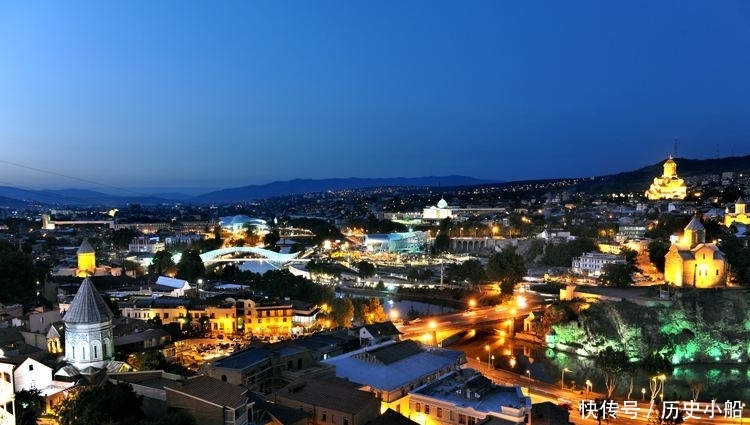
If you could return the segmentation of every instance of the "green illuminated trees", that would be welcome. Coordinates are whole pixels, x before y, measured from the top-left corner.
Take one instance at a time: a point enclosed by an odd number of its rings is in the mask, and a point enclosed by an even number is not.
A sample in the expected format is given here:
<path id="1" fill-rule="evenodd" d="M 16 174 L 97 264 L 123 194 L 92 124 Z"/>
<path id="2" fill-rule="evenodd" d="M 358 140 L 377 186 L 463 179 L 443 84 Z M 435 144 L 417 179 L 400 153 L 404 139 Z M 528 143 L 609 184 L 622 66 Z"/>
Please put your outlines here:
<path id="1" fill-rule="evenodd" d="M 594 358 L 594 362 L 596 366 L 602 373 L 604 377 L 607 394 L 607 398 L 611 398 L 619 382 L 621 376 L 627 368 L 629 363 L 629 359 L 625 351 L 615 349 L 609 346 L 597 354 Z"/>

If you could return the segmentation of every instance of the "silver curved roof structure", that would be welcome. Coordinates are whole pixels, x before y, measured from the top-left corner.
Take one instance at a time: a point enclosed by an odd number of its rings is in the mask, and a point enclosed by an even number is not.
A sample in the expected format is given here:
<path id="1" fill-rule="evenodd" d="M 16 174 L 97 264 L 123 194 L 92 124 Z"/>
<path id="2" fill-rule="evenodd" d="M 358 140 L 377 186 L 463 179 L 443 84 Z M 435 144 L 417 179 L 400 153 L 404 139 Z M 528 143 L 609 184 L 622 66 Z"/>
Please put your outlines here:
<path id="1" fill-rule="evenodd" d="M 285 263 L 295 260 L 300 253 L 299 252 L 295 253 L 287 254 L 277 252 L 266 249 L 254 247 L 227 247 L 209 251 L 200 255 L 200 256 L 204 263 L 210 263 L 215 261 L 219 261 L 220 258 L 227 255 L 239 253 L 250 253 L 261 256 L 270 262 Z M 176 264 L 180 261 L 182 254 L 178 253 L 171 257 Z M 237 259 L 237 261 L 242 261 L 242 259 Z"/>

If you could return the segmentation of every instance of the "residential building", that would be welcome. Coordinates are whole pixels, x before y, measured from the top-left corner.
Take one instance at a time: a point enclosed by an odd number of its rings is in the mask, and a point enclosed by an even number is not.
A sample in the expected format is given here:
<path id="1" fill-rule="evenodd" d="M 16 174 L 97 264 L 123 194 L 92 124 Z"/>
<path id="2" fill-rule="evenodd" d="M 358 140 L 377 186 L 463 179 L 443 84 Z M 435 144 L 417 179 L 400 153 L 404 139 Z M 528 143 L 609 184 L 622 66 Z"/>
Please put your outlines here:
<path id="1" fill-rule="evenodd" d="M 67 395 L 67 391 L 74 387 L 74 383 L 53 380 L 52 368 L 42 363 L 31 358 L 28 358 L 17 366 L 13 372 L 15 392 L 24 391 L 38 390 L 44 401 L 43 412 L 50 413 L 54 411 L 55 406 L 59 404 Z"/>
<path id="2" fill-rule="evenodd" d="M 372 393 L 359 390 L 360 386 L 345 379 L 331 377 L 326 379 L 306 380 L 294 382 L 277 392 L 272 397 L 275 403 L 307 412 L 309 416 L 308 424 L 315 425 L 365 425 L 380 415 L 380 402 Z"/>
<path id="3" fill-rule="evenodd" d="M 531 399 L 523 394 L 520 385 L 497 385 L 474 369 L 467 368 L 454 371 L 422 386 L 410 392 L 410 418 L 421 424 L 434 425 L 474 425 L 490 415 L 507 421 L 513 424 L 529 423 L 532 407 Z"/>
<path id="4" fill-rule="evenodd" d="M 397 342 L 390 342 L 357 350 L 324 360 L 323 364 L 335 366 L 336 376 L 347 379 L 374 393 L 382 402 L 382 410 L 389 408 L 408 416 L 409 408 L 408 395 L 410 391 L 460 367 L 466 363 L 465 352 L 438 347 L 425 346 L 411 340 Z"/>
<path id="5" fill-rule="evenodd" d="M 15 394 L 13 372 L 14 365 L 8 362 L 0 351 L 0 425 L 15 425 L 16 421 L 15 416 L 15 408 L 14 404 Z"/>
<path id="6" fill-rule="evenodd" d="M 166 394 L 166 404 L 169 409 L 180 409 L 188 411 L 200 425 L 245 425 L 249 422 L 247 389 L 205 375 L 201 375 L 196 377 L 165 383 L 164 387 Z"/>
<path id="7" fill-rule="evenodd" d="M 294 323 L 294 307 L 291 300 L 279 300 L 256 297 L 252 298 L 238 299 L 236 302 L 237 316 L 239 319 L 239 327 L 245 335 L 259 336 L 291 336 Z"/>

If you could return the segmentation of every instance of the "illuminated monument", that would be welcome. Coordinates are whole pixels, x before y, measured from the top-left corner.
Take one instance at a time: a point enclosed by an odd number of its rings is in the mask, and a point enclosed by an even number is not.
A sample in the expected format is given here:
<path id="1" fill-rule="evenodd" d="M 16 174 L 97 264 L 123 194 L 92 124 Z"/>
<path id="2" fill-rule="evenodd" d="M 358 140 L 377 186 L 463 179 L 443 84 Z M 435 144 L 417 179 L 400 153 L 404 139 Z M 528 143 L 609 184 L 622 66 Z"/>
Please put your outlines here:
<path id="1" fill-rule="evenodd" d="M 728 270 L 725 256 L 715 243 L 705 243 L 706 230 L 696 215 L 690 222 L 685 228 L 683 236 L 680 240 L 673 243 L 665 257 L 665 270 L 664 277 L 666 282 L 679 286 L 690 286 L 698 288 L 708 288 L 726 285 Z"/>
<path id="2" fill-rule="evenodd" d="M 77 251 L 77 261 L 78 265 L 77 269 L 76 276 L 83 277 L 94 275 L 96 268 L 96 264 L 95 251 L 87 239 L 84 239 Z"/>
<path id="3" fill-rule="evenodd" d="M 65 325 L 65 358 L 81 372 L 88 366 L 101 367 L 114 358 L 113 314 L 110 309 L 89 278 L 85 278 L 75 296 L 63 318 Z"/>
<path id="4" fill-rule="evenodd" d="M 750 218 L 746 211 L 746 204 L 743 198 L 739 198 L 735 203 L 734 209 L 734 213 L 731 213 L 727 210 L 724 217 L 725 219 L 725 226 L 730 227 L 734 223 L 739 223 L 743 224 L 748 225 L 750 224 Z"/>
<path id="5" fill-rule="evenodd" d="M 663 173 L 661 177 L 656 177 L 650 187 L 644 194 L 650 200 L 668 199 L 677 200 L 685 199 L 687 188 L 683 180 L 677 176 L 677 166 L 671 155 L 663 166 Z"/>

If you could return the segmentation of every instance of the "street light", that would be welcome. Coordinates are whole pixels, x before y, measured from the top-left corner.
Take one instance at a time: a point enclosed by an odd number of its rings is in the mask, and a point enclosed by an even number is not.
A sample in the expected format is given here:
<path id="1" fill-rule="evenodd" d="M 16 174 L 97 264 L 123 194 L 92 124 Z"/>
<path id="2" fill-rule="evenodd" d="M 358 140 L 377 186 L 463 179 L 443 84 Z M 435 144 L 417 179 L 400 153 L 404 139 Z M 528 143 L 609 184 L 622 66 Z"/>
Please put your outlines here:
<path id="1" fill-rule="evenodd" d="M 526 375 L 527 374 L 529 379 L 531 380 L 531 371 L 527 369 L 526 371 Z"/>
<path id="2" fill-rule="evenodd" d="M 490 369 L 490 363 L 492 358 L 494 358 L 495 357 L 491 355 L 491 350 L 489 345 L 485 345 L 485 349 L 488 353 L 488 372 Z"/>
<path id="3" fill-rule="evenodd" d="M 585 383 L 587 387 L 587 392 L 590 393 L 592 389 L 592 382 L 589 380 L 591 379 L 587 379 Z"/>
<path id="4" fill-rule="evenodd" d="M 641 389 L 642 395 L 642 400 L 645 400 L 645 395 L 646 391 L 645 387 L 642 387 L 642 391 Z"/>
<path id="5" fill-rule="evenodd" d="M 510 362 L 511 370 L 514 369 L 514 368 L 516 364 L 516 360 L 514 356 L 510 358 Z"/>
<path id="6" fill-rule="evenodd" d="M 564 389 L 564 376 L 565 372 L 569 372 L 570 370 L 566 368 L 564 368 L 562 369 L 561 378 L 561 389 Z"/>

